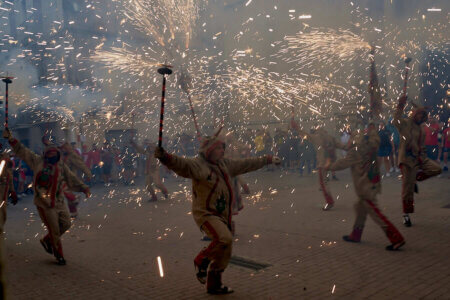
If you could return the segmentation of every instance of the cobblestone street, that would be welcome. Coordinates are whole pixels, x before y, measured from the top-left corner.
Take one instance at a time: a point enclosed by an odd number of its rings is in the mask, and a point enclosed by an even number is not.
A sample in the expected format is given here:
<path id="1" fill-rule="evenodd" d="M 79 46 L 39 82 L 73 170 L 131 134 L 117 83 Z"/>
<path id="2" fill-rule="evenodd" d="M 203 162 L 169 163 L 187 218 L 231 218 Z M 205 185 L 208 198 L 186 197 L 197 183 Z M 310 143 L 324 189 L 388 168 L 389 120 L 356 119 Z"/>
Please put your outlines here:
<path id="1" fill-rule="evenodd" d="M 224 274 L 224 282 L 236 291 L 228 299 L 319 299 L 331 297 L 346 299 L 448 299 L 450 292 L 450 257 L 450 209 L 444 207 L 450 203 L 450 182 L 446 175 L 420 184 L 420 193 L 416 197 L 416 213 L 412 215 L 413 227 L 403 227 L 400 196 L 401 186 L 397 177 L 383 179 L 383 192 L 378 198 L 380 208 L 405 236 L 406 244 L 399 252 L 388 252 L 383 248 L 390 243 L 371 219 L 367 221 L 362 243 L 350 244 L 342 241 L 341 235 L 350 233 L 354 218 L 353 205 L 356 198 L 348 171 L 338 173 L 339 181 L 331 181 L 331 190 L 338 199 L 334 209 L 326 212 L 321 210 L 323 200 L 319 190 L 316 176 L 303 177 L 278 170 L 273 172 L 261 171 L 246 175 L 252 194 L 246 197 L 244 210 L 236 217 L 236 233 L 233 255 L 271 266 L 259 271 L 231 264 Z M 190 213 L 191 190 L 190 181 L 171 179 L 166 182 L 171 195 L 170 199 L 150 204 L 142 190 L 142 181 L 131 187 L 117 186 L 92 188 L 93 197 L 80 203 L 80 214 L 63 238 L 67 266 L 57 266 L 52 256 L 46 254 L 38 242 L 44 231 L 31 197 L 22 198 L 17 206 L 9 206 L 5 237 L 9 299 L 195 299 L 212 298 L 196 280 L 193 265 L 193 257 L 205 245 Z M 165 277 L 160 277 L 156 260 L 161 255 Z"/>

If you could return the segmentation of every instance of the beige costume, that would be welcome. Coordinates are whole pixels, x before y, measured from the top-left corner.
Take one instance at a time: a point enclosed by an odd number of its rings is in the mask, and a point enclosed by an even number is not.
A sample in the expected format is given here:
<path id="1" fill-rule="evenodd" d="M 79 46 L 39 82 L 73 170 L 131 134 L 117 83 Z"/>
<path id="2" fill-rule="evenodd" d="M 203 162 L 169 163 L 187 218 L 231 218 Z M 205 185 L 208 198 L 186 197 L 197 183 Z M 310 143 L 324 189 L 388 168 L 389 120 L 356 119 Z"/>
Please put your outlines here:
<path id="1" fill-rule="evenodd" d="M 63 186 L 66 184 L 69 190 L 80 192 L 89 193 L 88 187 L 78 179 L 76 175 L 70 171 L 68 167 L 60 160 L 55 164 L 47 163 L 44 159 L 47 152 L 57 152 L 60 157 L 59 149 L 53 146 L 47 146 L 43 157 L 34 153 L 19 142 L 18 140 L 11 137 L 9 141 L 15 154 L 27 164 L 34 172 L 33 184 L 34 190 L 34 203 L 37 208 L 42 221 L 47 227 L 48 233 L 41 241 L 46 251 L 55 255 L 59 262 L 65 262 L 62 249 L 61 238 L 65 231 L 70 228 L 71 222 L 67 208 L 64 202 Z"/>
<path id="2" fill-rule="evenodd" d="M 381 212 L 377 205 L 376 195 L 381 192 L 380 171 L 377 159 L 377 153 L 380 142 L 380 138 L 374 129 L 369 134 L 357 136 L 355 145 L 347 153 L 346 157 L 338 160 L 330 165 L 327 169 L 336 171 L 351 168 L 351 172 L 355 191 L 359 199 L 355 204 L 356 218 L 351 235 L 343 238 L 350 241 L 359 242 L 364 228 L 367 215 L 371 217 L 377 225 L 381 227 L 393 245 L 401 246 L 404 242 L 403 238 L 399 232 L 395 227 Z"/>
<path id="3" fill-rule="evenodd" d="M 231 178 L 248 172 L 254 171 L 272 162 L 272 156 L 236 160 L 230 159 L 221 159 L 215 165 L 207 160 L 212 150 L 224 144 L 219 138 L 203 138 L 199 156 L 192 158 L 186 158 L 166 153 L 161 162 L 180 176 L 192 179 L 193 196 L 192 211 L 195 222 L 212 240 L 208 247 L 200 252 L 194 260 L 195 266 L 200 266 L 206 262 L 206 269 L 210 261 L 208 276 L 207 291 L 219 289 L 221 282 L 220 276 L 227 266 L 231 256 L 232 246 L 231 220 L 232 216 L 232 206 L 234 194 L 232 186 Z"/>
<path id="4" fill-rule="evenodd" d="M 404 100 L 400 100 L 394 115 L 393 123 L 399 131 L 400 137 L 400 144 L 398 154 L 399 167 L 402 169 L 402 191 L 401 195 L 403 204 L 403 210 L 406 214 L 414 212 L 414 188 L 417 181 L 421 181 L 433 176 L 440 174 L 442 170 L 438 163 L 430 159 L 426 156 L 425 143 L 425 133 L 421 124 L 417 124 L 414 120 L 414 116 L 419 112 L 424 112 L 424 108 L 419 108 L 415 109 L 410 117 L 404 119 L 402 116 L 406 102 L 406 97 Z"/>

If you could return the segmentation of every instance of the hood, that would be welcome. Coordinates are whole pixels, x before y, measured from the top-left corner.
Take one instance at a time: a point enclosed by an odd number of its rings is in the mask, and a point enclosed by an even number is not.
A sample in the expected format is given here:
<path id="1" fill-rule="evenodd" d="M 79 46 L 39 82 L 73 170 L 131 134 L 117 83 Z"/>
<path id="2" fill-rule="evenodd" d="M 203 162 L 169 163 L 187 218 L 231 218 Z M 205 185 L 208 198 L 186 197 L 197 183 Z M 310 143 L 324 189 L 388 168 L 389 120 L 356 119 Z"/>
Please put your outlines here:
<path id="1" fill-rule="evenodd" d="M 201 144 L 199 152 L 201 154 L 207 159 L 212 151 L 216 148 L 220 146 L 224 146 L 225 144 L 224 140 L 217 136 L 208 136 L 203 138 Z"/>

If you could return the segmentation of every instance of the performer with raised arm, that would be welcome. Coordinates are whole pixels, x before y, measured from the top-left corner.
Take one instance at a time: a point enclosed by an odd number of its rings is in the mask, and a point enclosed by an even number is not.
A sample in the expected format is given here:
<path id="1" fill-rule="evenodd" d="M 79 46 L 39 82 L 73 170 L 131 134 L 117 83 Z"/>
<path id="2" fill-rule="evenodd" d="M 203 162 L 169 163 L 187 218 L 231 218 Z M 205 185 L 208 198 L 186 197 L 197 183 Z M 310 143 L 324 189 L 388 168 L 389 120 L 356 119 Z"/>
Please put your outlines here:
<path id="1" fill-rule="evenodd" d="M 47 226 L 48 234 L 40 240 L 41 244 L 47 253 L 54 255 L 59 265 L 66 265 L 62 248 L 61 237 L 67 229 L 71 227 L 71 222 L 68 210 L 64 202 L 63 189 L 63 185 L 67 184 L 69 190 L 85 193 L 86 197 L 90 197 L 90 191 L 88 187 L 77 178 L 61 160 L 61 153 L 58 147 L 51 144 L 47 145 L 42 156 L 36 154 L 27 148 L 11 135 L 9 130 L 5 129 L 2 136 L 7 139 L 11 145 L 16 156 L 23 160 L 34 171 L 34 201 L 42 221 Z"/>
<path id="2" fill-rule="evenodd" d="M 334 205 L 334 199 L 330 191 L 327 181 L 326 176 L 327 172 L 325 172 L 323 168 L 327 163 L 336 161 L 336 148 L 345 149 L 347 148 L 329 134 L 324 128 L 318 128 L 312 129 L 310 133 L 307 132 L 301 129 L 298 123 L 291 119 L 291 127 L 298 132 L 300 136 L 306 137 L 309 141 L 313 143 L 316 149 L 317 156 L 317 160 L 319 175 L 319 180 L 320 188 L 322 191 L 326 201 L 326 203 L 323 208 L 323 210 L 330 210 Z"/>
<path id="3" fill-rule="evenodd" d="M 221 275 L 227 266 L 231 256 L 233 239 L 231 231 L 232 207 L 234 193 L 231 178 L 249 172 L 254 171 L 268 164 L 274 163 L 279 165 L 280 161 L 279 157 L 266 156 L 262 157 L 236 160 L 224 158 L 225 143 L 217 134 L 211 137 L 206 137 L 202 139 L 199 155 L 193 158 L 186 158 L 167 153 L 162 147 L 156 148 L 155 155 L 161 162 L 180 176 L 192 179 L 193 193 L 192 213 L 196 223 L 212 240 L 208 247 L 202 250 L 194 260 L 198 280 L 207 287 L 207 292 L 211 294 L 227 294 L 233 292 L 231 288 L 222 285 Z"/>
<path id="4" fill-rule="evenodd" d="M 342 170 L 350 168 L 353 180 L 354 186 L 358 199 L 354 206 L 356 214 L 356 218 L 351 235 L 342 236 L 344 240 L 350 242 L 360 242 L 367 215 L 370 215 L 374 222 L 381 227 L 392 244 L 386 247 L 387 250 L 396 250 L 405 244 L 403 237 L 393 224 L 383 215 L 377 205 L 376 195 L 381 192 L 380 171 L 379 165 L 377 159 L 377 154 L 380 142 L 376 127 L 370 123 L 367 131 L 356 136 L 345 157 L 340 159 L 333 163 L 328 162 L 324 170 Z"/>
<path id="5" fill-rule="evenodd" d="M 414 192 L 418 191 L 416 181 L 421 181 L 439 174 L 443 171 L 438 163 L 428 158 L 426 154 L 425 141 L 425 132 L 422 126 L 427 120 L 427 113 L 424 107 L 420 107 L 416 106 L 409 117 L 404 118 L 403 115 L 407 100 L 407 96 L 404 94 L 399 98 L 397 108 L 394 115 L 393 123 L 399 131 L 400 137 L 400 143 L 398 157 L 398 161 L 402 174 L 402 191 L 401 195 L 403 204 L 403 222 L 406 227 L 412 226 L 411 218 L 409 214 L 414 212 Z"/>
<path id="6" fill-rule="evenodd" d="M 136 144 L 133 139 L 130 141 L 131 145 L 135 148 L 137 152 L 142 154 L 146 156 L 145 174 L 145 178 L 146 189 L 151 195 L 150 201 L 157 201 L 157 196 L 155 191 L 152 186 L 153 182 L 157 188 L 160 189 L 166 199 L 169 197 L 167 188 L 165 186 L 162 182 L 160 178 L 159 167 L 157 161 L 154 156 L 155 145 L 151 143 L 148 139 L 145 139 L 143 146 Z"/>

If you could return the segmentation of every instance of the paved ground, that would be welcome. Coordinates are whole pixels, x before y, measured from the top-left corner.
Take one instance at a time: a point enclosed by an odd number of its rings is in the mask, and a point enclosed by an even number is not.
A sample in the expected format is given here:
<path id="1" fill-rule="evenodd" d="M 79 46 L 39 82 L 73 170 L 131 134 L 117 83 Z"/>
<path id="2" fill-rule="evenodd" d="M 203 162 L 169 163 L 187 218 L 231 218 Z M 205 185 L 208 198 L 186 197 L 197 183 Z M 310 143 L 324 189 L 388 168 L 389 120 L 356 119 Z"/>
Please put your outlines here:
<path id="1" fill-rule="evenodd" d="M 450 299 L 450 209 L 442 207 L 450 203 L 450 180 L 446 178 L 435 178 L 421 184 L 411 228 L 404 228 L 401 221 L 400 183 L 396 177 L 383 180 L 383 193 L 379 198 L 380 207 L 405 236 L 407 242 L 402 251 L 392 253 L 384 250 L 388 242 L 381 230 L 369 219 L 360 245 L 342 242 L 341 236 L 350 232 L 354 216 L 352 206 L 355 199 L 349 173 L 339 172 L 340 181 L 331 183 L 333 193 L 339 196 L 335 210 L 328 212 L 321 211 L 322 199 L 314 176 L 300 178 L 297 174 L 260 171 L 246 176 L 253 193 L 247 197 L 244 211 L 236 217 L 237 231 L 233 254 L 271 265 L 268 269 L 257 271 L 232 265 L 225 271 L 224 282 L 237 290 L 226 299 L 314 299 L 332 297 L 347 299 Z M 52 257 L 44 252 L 38 241 L 44 231 L 31 198 L 25 198 L 16 206 L 9 206 L 6 230 L 7 272 L 10 299 L 195 299 L 212 298 L 194 278 L 193 257 L 207 243 L 200 241 L 201 236 L 190 214 L 190 182 L 171 180 L 166 184 L 173 193 L 170 200 L 150 204 L 139 189 L 141 185 L 133 187 L 93 188 L 93 198 L 81 204 L 80 215 L 63 239 L 65 254 L 69 265 L 62 267 L 56 265 Z M 165 275 L 160 278 L 156 262 L 157 255 L 162 257 Z"/>

